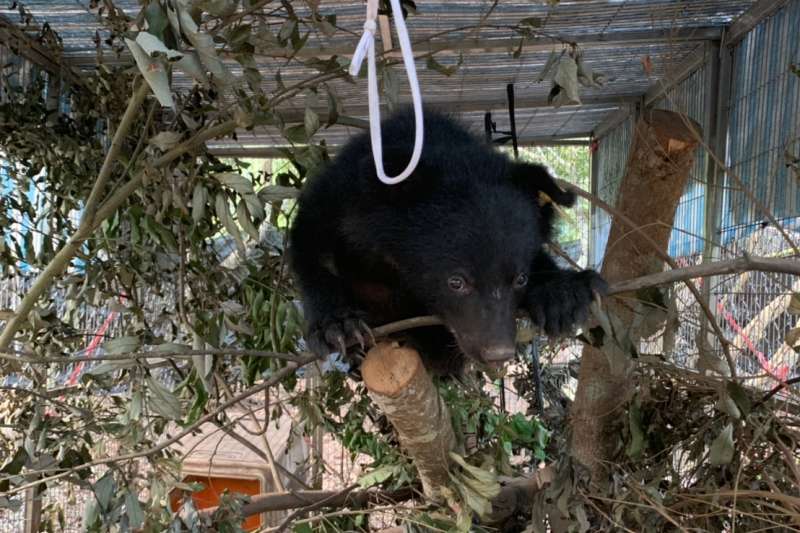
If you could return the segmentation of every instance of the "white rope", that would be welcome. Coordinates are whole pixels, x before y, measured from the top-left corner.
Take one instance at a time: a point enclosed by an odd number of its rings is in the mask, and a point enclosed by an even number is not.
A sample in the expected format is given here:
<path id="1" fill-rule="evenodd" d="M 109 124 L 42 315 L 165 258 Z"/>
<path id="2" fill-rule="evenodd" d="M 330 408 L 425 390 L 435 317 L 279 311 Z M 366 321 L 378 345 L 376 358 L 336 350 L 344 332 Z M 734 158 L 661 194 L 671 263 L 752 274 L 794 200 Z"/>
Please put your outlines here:
<path id="1" fill-rule="evenodd" d="M 373 155 L 378 178 L 385 184 L 390 185 L 402 182 L 415 170 L 421 155 L 423 143 L 423 118 L 422 103 L 411 44 L 398 0 L 390 0 L 405 67 L 411 90 L 415 116 L 415 140 L 412 156 L 405 170 L 395 177 L 388 177 L 384 172 L 380 120 L 380 99 L 377 80 L 375 53 L 375 33 L 377 28 L 378 0 L 368 0 L 366 20 L 364 26 L 364 32 L 353 55 L 349 71 L 352 76 L 357 76 L 366 55 L 368 59 L 368 91 L 370 134 Z"/>

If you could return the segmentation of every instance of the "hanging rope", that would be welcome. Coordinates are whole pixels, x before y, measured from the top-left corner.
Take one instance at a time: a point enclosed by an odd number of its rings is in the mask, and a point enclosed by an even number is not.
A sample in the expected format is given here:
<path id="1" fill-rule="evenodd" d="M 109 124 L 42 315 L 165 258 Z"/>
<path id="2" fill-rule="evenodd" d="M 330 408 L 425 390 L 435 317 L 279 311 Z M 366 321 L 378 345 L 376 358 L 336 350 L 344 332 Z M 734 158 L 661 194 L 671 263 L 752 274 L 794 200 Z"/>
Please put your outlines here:
<path id="1" fill-rule="evenodd" d="M 415 118 L 415 137 L 413 153 L 407 167 L 398 175 L 394 177 L 387 176 L 384 171 L 380 122 L 380 100 L 377 80 L 375 54 L 375 33 L 377 29 L 378 0 L 368 0 L 366 20 L 364 26 L 364 32 L 353 55 L 349 71 L 352 76 L 356 76 L 361 68 L 364 58 L 368 57 L 368 90 L 370 137 L 377 176 L 383 184 L 392 185 L 402 182 L 415 170 L 421 155 L 423 143 L 423 118 L 422 103 L 412 49 L 400 5 L 398 0 L 390 0 L 405 67 L 411 89 Z"/>

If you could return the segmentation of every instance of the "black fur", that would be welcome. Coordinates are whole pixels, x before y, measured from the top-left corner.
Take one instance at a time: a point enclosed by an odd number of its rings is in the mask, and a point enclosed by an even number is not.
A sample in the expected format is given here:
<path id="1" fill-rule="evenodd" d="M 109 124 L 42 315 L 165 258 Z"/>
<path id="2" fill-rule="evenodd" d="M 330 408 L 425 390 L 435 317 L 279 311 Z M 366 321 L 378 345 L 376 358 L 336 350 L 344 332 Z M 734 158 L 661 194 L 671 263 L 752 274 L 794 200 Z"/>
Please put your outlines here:
<path id="1" fill-rule="evenodd" d="M 585 318 L 594 292 L 603 292 L 606 283 L 593 271 L 573 272 L 559 269 L 541 247 L 550 238 L 554 215 L 553 205 L 541 202 L 540 191 L 559 204 L 571 206 L 575 195 L 561 190 L 542 166 L 514 162 L 471 135 L 453 119 L 426 109 L 424 149 L 420 163 L 411 177 L 397 186 L 384 185 L 377 179 L 367 133 L 354 137 L 322 172 L 310 179 L 302 193 L 290 240 L 291 263 L 303 298 L 310 348 L 319 355 L 341 349 L 346 343 L 368 341 L 369 327 L 408 317 L 433 314 L 442 317 L 447 327 L 411 330 L 408 337 L 426 356 L 426 362 L 437 373 L 453 373 L 464 363 L 462 353 L 477 359 L 504 359 L 513 355 L 516 311 L 521 308 L 529 312 L 533 321 L 551 335 L 565 334 Z M 413 113 L 408 108 L 383 121 L 384 159 L 387 175 L 397 175 L 407 164 L 413 147 L 414 129 Z M 470 294 L 456 294 L 448 280 L 455 275 L 463 276 L 473 290 Z M 530 278 L 527 286 L 515 288 L 514 283 L 523 272 Z"/>

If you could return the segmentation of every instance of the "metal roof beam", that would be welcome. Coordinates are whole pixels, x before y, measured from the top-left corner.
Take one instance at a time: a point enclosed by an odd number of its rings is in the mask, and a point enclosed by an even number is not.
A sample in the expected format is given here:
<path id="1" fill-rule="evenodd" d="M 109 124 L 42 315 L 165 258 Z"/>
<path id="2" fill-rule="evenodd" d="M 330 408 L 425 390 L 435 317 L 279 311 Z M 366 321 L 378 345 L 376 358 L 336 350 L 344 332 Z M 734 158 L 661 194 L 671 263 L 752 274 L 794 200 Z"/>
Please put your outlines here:
<path id="1" fill-rule="evenodd" d="M 733 47 L 743 39 L 746 35 L 750 31 L 761 22 L 788 4 L 789 0 L 758 0 L 735 20 L 728 28 L 725 40 L 725 44 L 729 47 Z"/>
<path id="2" fill-rule="evenodd" d="M 572 35 L 557 35 L 549 37 L 526 38 L 522 44 L 522 49 L 528 51 L 548 51 L 564 42 L 576 43 L 584 47 L 596 45 L 617 45 L 659 43 L 671 43 L 713 40 L 721 38 L 721 29 L 717 27 L 702 27 L 698 28 L 680 28 L 591 33 Z M 414 51 L 419 54 L 446 52 L 493 51 L 505 51 L 517 49 L 520 45 L 520 37 L 496 39 L 450 39 L 430 41 L 420 41 L 413 44 Z M 325 47 L 307 46 L 296 52 L 289 52 L 279 49 L 258 54 L 267 57 L 321 58 L 335 55 L 351 56 L 356 47 L 357 41 Z M 68 55 L 75 66 L 84 66 L 93 65 L 97 59 L 95 55 Z M 104 57 L 102 62 L 110 64 L 133 60 L 127 53 L 118 58 L 114 56 Z M 399 56 L 400 52 L 395 48 L 385 53 L 390 56 Z"/>
<path id="3" fill-rule="evenodd" d="M 49 72 L 57 76 L 63 76 L 70 84 L 78 86 L 83 84 L 81 79 L 71 70 L 70 65 L 65 64 L 63 56 L 55 57 L 54 52 L 31 37 L 24 31 L 4 16 L 0 14 L 0 43 L 6 46 L 14 53 Z"/>
<path id="4" fill-rule="evenodd" d="M 425 100 L 425 106 L 445 112 L 457 113 L 487 111 L 507 108 L 508 103 L 504 94 L 493 98 L 484 98 L 472 100 L 456 101 L 437 101 Z M 613 106 L 629 104 L 640 101 L 640 95 L 598 95 L 582 97 L 582 106 L 600 105 Z M 346 117 L 341 117 L 340 124 L 350 126 L 368 128 L 368 122 L 364 119 L 354 117 L 368 117 L 369 111 L 367 105 L 345 105 L 345 111 Z M 515 104 L 516 109 L 552 108 L 546 97 L 536 96 L 516 97 Z M 278 112 L 286 123 L 304 122 L 304 110 L 279 110 Z M 327 110 L 315 110 L 323 123 L 327 119 Z M 573 109 L 580 106 L 564 106 L 565 109 Z"/>
<path id="5" fill-rule="evenodd" d="M 290 149 L 293 147 L 287 146 L 236 146 L 226 147 L 222 146 L 212 147 L 208 150 L 217 157 L 241 158 L 284 158 L 285 156 L 281 149 Z M 522 136 L 519 140 L 520 146 L 588 146 L 591 141 L 588 139 L 578 138 L 571 136 L 567 138 L 563 138 L 551 136 Z M 335 153 L 342 145 L 328 145 L 329 152 Z"/>

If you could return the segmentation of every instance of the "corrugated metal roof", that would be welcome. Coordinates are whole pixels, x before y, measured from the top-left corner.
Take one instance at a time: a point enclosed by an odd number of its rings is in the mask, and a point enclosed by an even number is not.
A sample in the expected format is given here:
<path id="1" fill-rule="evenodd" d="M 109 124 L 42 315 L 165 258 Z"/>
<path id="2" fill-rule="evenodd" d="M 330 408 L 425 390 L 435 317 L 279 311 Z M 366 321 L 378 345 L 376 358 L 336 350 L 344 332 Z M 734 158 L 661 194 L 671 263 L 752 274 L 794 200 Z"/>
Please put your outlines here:
<path id="1" fill-rule="evenodd" d="M 407 19 L 412 42 L 432 38 L 450 43 L 469 38 L 462 50 L 438 53 L 437 58 L 442 64 L 452 64 L 462 52 L 463 66 L 450 78 L 426 68 L 424 60 L 417 63 L 424 100 L 458 111 L 462 118 L 477 129 L 482 129 L 484 111 L 493 111 L 499 129 L 507 128 L 505 85 L 515 83 L 519 133 L 522 141 L 554 137 L 588 135 L 610 110 L 642 94 L 669 69 L 697 49 L 701 38 L 731 22 L 754 2 L 749 0 L 563 0 L 553 7 L 544 2 L 511 1 L 473 0 L 440 1 L 417 0 L 418 13 Z M 539 17 L 542 35 L 557 35 L 581 42 L 588 64 L 610 78 L 605 87 L 580 91 L 586 105 L 555 109 L 545 106 L 550 83 L 535 81 L 554 45 L 546 37 L 525 48 L 517 59 L 511 53 L 519 39 L 509 27 L 528 17 Z M 64 39 L 65 59 L 89 68 L 96 54 L 93 38 L 96 31 L 105 32 L 97 14 L 88 8 L 89 0 L 30 0 L 23 2 L 39 25 L 47 23 Z M 321 34 L 311 35 L 306 49 L 325 50 L 350 55 L 363 25 L 364 2 L 322 0 L 319 9 L 322 14 L 337 14 L 337 25 L 345 29 L 328 38 Z M 275 86 L 274 73 L 279 69 L 286 84 L 306 78 L 311 70 L 295 62 L 287 65 L 284 58 L 257 57 L 267 91 Z M 352 84 L 339 80 L 332 83 L 348 116 L 366 118 L 366 80 Z M 246 147 L 285 144 L 276 131 L 259 131 L 257 136 L 244 132 L 237 142 L 225 142 L 220 145 Z M 354 128 L 336 126 L 319 134 L 331 145 L 341 144 Z M 137 0 L 115 0 L 115 4 L 133 18 L 141 8 Z M 176 73 L 173 85 L 178 89 L 191 85 L 190 79 Z M 285 105 L 301 112 L 305 104 L 301 95 Z M 654 70 L 645 74 L 641 60 L 648 55 Z M 19 20 L 15 12 L 0 8 L 0 13 L 12 20 Z M 401 74 L 401 99 L 410 100 Z M 480 29 L 458 30 L 476 24 L 486 17 Z M 300 16 L 308 8 L 300 1 L 296 7 Z M 238 64 L 231 62 L 231 70 L 239 75 Z"/>

